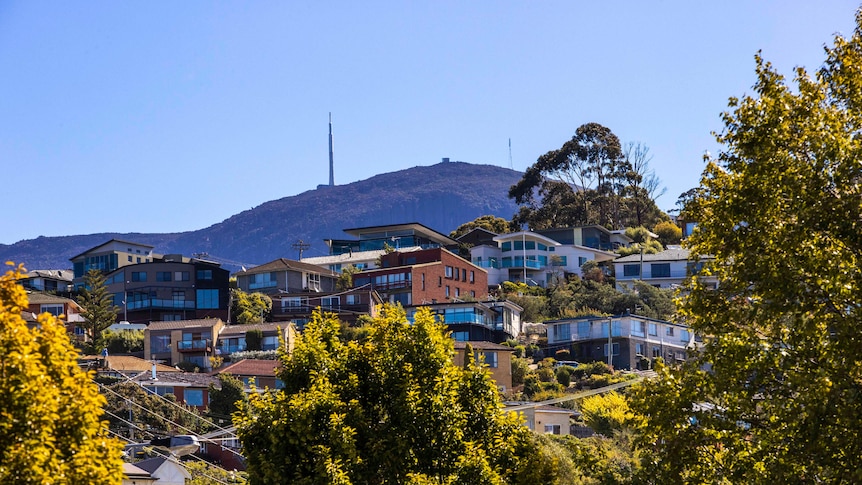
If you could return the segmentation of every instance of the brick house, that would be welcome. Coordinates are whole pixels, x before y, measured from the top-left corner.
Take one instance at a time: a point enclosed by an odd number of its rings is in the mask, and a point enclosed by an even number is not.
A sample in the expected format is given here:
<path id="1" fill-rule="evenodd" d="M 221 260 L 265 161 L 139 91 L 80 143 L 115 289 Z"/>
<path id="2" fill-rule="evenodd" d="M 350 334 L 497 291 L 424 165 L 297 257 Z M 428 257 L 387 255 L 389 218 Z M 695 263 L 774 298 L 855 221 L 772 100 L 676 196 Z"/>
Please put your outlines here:
<path id="1" fill-rule="evenodd" d="M 512 388 L 511 360 L 514 350 L 510 347 L 489 342 L 469 342 L 473 348 L 475 361 L 483 360 L 490 372 L 492 378 L 503 393 Z M 454 361 L 455 365 L 460 366 L 464 366 L 465 352 L 468 342 L 456 341 Z"/>

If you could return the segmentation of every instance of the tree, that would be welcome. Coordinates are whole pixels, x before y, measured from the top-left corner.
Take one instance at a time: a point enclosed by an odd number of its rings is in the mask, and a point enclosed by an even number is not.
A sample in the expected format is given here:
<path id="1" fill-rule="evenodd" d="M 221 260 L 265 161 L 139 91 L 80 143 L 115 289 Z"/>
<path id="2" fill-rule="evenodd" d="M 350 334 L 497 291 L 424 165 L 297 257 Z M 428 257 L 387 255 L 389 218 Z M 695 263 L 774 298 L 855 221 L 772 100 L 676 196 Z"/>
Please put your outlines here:
<path id="1" fill-rule="evenodd" d="M 80 315 L 85 321 L 81 324 L 89 341 L 89 349 L 90 353 L 96 353 L 104 347 L 102 332 L 115 323 L 119 308 L 113 304 L 113 297 L 106 289 L 104 273 L 97 269 L 91 269 L 84 275 L 84 285 L 78 298 L 78 303 L 82 308 Z"/>
<path id="2" fill-rule="evenodd" d="M 243 403 L 247 400 L 243 382 L 230 374 L 224 373 L 218 375 L 220 388 L 216 388 L 214 384 L 210 384 L 209 389 L 209 394 L 210 398 L 208 414 L 214 419 L 230 421 L 231 417 L 239 408 L 239 403 Z"/>
<path id="3" fill-rule="evenodd" d="M 837 37 L 826 51 L 826 61 L 814 77 L 797 67 L 793 87 L 757 54 L 754 94 L 729 100 L 730 111 L 723 115 L 725 129 L 716 138 L 724 146 L 717 159 L 709 161 L 698 189 L 684 209 L 699 224 L 687 241 L 694 261 L 706 253 L 715 257 L 709 271 L 719 279 L 718 289 L 708 290 L 696 279 L 689 280 L 680 310 L 693 329 L 707 340 L 703 351 L 679 370 L 658 366 L 659 378 L 642 387 L 632 405 L 647 418 L 644 443 L 666 459 L 651 461 L 649 471 L 658 483 L 667 480 L 695 483 L 862 483 L 862 423 L 862 401 L 859 397 L 862 312 L 859 297 L 862 292 L 862 240 L 858 224 L 862 217 L 862 146 L 858 140 L 862 122 L 862 12 L 858 12 L 852 38 Z"/>
<path id="4" fill-rule="evenodd" d="M 416 313 L 414 324 L 409 324 L 402 308 L 386 304 L 372 323 L 368 340 L 344 342 L 338 337 L 339 323 L 333 315 L 316 312 L 289 355 L 282 353 L 283 369 L 278 373 L 285 386 L 282 390 L 261 394 L 253 393 L 234 421 L 246 455 L 250 483 L 369 483 L 524 483 L 523 476 L 541 472 L 553 479 L 556 473 L 550 462 L 540 466 L 537 441 L 517 417 L 501 410 L 500 397 L 483 364 L 473 362 L 466 370 L 453 363 L 453 342 L 444 332 L 444 326 L 425 308 Z"/>
<path id="5" fill-rule="evenodd" d="M 125 330 L 115 331 L 107 330 L 102 333 L 102 339 L 105 347 L 111 355 L 144 351 L 144 330 Z"/>
<path id="6" fill-rule="evenodd" d="M 343 268 L 341 273 L 336 283 L 336 289 L 339 291 L 344 291 L 353 288 L 353 276 L 361 270 L 355 265 L 351 264 L 344 268 Z"/>
<path id="7" fill-rule="evenodd" d="M 263 343 L 263 333 L 261 329 L 257 328 L 246 332 L 246 350 L 251 351 L 259 351 L 264 349 L 262 347 Z"/>
<path id="8" fill-rule="evenodd" d="M 661 221 L 654 227 L 653 232 L 658 235 L 659 242 L 664 246 L 679 244 L 682 238 L 682 232 L 681 228 L 671 221 Z"/>
<path id="9" fill-rule="evenodd" d="M 667 219 L 666 215 L 661 212 L 655 204 L 655 200 L 665 194 L 666 188 L 660 188 L 661 182 L 649 165 L 652 157 L 647 146 L 640 143 L 629 142 L 622 153 L 625 161 L 624 167 L 629 170 L 624 177 L 624 187 L 623 192 L 627 197 L 628 211 L 630 215 L 629 225 L 642 226 L 649 221 Z"/>
<path id="10" fill-rule="evenodd" d="M 0 443 L 0 483 L 74 483 L 119 484 L 123 477 L 120 442 L 110 437 L 101 419 L 105 402 L 91 376 L 80 369 L 76 361 L 77 353 L 71 344 L 63 322 L 48 313 L 40 314 L 35 328 L 29 328 L 20 313 L 28 308 L 26 292 L 15 282 L 26 275 L 24 268 L 19 266 L 0 277 L 0 407 L 0 433 L 4 438 Z"/>
<path id="11" fill-rule="evenodd" d="M 235 322 L 239 324 L 248 324 L 263 323 L 271 312 L 272 306 L 272 301 L 270 297 L 262 293 L 256 292 L 248 293 L 238 289 L 234 289 L 232 301 L 233 302 L 231 311 Z"/>
<path id="12" fill-rule="evenodd" d="M 481 228 L 497 234 L 505 234 L 511 232 L 510 222 L 508 220 L 492 215 L 484 215 L 477 218 L 472 221 L 461 224 L 458 228 L 450 233 L 451 238 L 455 239 L 476 228 Z"/>

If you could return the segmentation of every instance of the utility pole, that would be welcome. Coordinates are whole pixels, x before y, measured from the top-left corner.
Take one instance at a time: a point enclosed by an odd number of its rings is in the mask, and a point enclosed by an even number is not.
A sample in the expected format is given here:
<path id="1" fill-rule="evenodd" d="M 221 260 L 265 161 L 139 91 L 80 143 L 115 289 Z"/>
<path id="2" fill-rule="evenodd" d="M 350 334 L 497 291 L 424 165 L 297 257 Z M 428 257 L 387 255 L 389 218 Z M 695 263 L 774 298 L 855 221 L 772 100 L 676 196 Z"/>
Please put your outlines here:
<path id="1" fill-rule="evenodd" d="M 608 366 L 612 368 L 612 357 L 613 353 L 612 344 L 612 318 L 608 318 Z"/>
<path id="2" fill-rule="evenodd" d="M 292 248 L 299 251 L 299 259 L 297 260 L 302 261 L 302 257 L 303 251 L 310 248 L 310 244 L 306 242 L 301 239 L 299 239 L 296 243 L 292 244 Z"/>

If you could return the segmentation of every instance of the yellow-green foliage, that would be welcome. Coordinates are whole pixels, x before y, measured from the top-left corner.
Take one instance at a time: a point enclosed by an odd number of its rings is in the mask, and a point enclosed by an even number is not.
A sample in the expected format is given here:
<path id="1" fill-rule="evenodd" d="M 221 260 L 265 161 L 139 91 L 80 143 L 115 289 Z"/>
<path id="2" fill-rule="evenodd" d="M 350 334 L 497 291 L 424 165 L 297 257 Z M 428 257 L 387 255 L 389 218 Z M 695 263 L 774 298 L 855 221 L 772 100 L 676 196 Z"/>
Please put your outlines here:
<path id="1" fill-rule="evenodd" d="M 584 422 L 596 432 L 606 436 L 611 436 L 614 431 L 619 431 L 633 423 L 634 415 L 631 411 L 625 397 L 612 391 L 602 395 L 597 395 L 585 398 L 581 402 L 579 406 Z"/>
<path id="2" fill-rule="evenodd" d="M 76 359 L 77 353 L 71 344 L 62 321 L 46 313 L 39 315 L 37 325 L 30 330 L 20 314 L 27 309 L 27 293 L 16 282 L 24 270 L 20 266 L 0 277 L 0 438 L 0 483 L 67 484 L 119 484 L 123 478 L 120 442 L 108 437 L 107 426 L 101 419 L 105 402 L 91 376 L 79 369 Z"/>

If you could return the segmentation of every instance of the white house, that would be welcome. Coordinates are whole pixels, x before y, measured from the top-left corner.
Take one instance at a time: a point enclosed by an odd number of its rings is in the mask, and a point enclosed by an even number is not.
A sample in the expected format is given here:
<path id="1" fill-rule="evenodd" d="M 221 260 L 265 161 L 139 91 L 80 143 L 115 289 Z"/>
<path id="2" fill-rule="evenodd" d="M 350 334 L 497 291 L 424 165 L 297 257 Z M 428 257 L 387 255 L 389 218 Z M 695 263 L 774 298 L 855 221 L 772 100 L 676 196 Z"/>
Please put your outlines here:
<path id="1" fill-rule="evenodd" d="M 613 261 L 616 279 L 616 287 L 619 291 L 627 287 L 631 287 L 635 280 L 640 280 L 653 286 L 661 288 L 670 288 L 679 286 L 689 275 L 698 273 L 711 258 L 702 258 L 697 262 L 689 260 L 689 250 L 677 247 L 672 247 L 664 251 L 653 254 L 636 254 L 619 258 Z M 717 279 L 708 275 L 703 281 L 708 285 L 717 287 Z"/>

